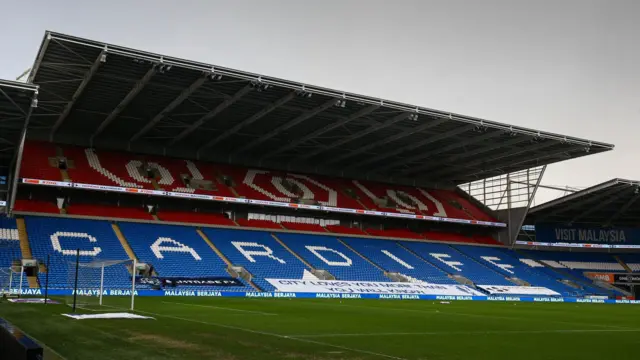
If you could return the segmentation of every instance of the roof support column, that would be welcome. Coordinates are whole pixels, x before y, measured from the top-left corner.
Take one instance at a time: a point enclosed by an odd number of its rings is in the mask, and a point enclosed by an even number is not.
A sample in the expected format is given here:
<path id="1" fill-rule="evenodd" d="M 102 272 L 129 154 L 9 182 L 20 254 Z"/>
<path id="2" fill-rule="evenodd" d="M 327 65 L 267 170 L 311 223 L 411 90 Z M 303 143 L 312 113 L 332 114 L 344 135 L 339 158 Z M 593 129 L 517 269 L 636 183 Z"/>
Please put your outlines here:
<path id="1" fill-rule="evenodd" d="M 509 220 L 508 224 L 509 232 L 509 247 L 514 245 L 521 228 L 535 198 L 537 192 L 540 187 L 541 182 L 546 170 L 547 166 L 548 165 L 544 165 L 537 179 L 534 187 L 530 194 L 525 210 L 521 214 L 517 214 L 516 220 L 511 218 L 512 214 L 512 210 L 510 206 L 508 211 L 509 213 Z M 528 176 L 531 169 L 528 169 L 527 177 Z M 511 197 L 510 190 L 507 196 Z M 508 185 L 510 188 L 511 181 L 509 181 Z"/>
<path id="2" fill-rule="evenodd" d="M 25 118 L 25 121 L 21 133 L 18 148 L 14 160 L 15 166 L 13 170 L 13 174 L 11 182 L 11 187 L 10 192 L 9 201 L 7 205 L 7 213 L 12 214 L 15 203 L 15 200 L 17 192 L 17 187 L 19 180 L 20 171 L 27 131 L 33 110 L 37 105 L 37 91 L 33 96 L 31 104 Z"/>

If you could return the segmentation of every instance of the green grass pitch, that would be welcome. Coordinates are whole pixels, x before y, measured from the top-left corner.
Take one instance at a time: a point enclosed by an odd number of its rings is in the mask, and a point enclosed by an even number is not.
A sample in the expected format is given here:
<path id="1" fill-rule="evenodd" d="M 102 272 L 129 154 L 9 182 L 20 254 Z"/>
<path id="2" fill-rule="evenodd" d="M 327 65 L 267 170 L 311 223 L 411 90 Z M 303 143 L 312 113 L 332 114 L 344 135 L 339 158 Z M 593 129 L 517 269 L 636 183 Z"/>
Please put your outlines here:
<path id="1" fill-rule="evenodd" d="M 46 359 L 220 359 L 229 360 L 260 359 L 413 359 L 435 360 L 478 359 L 563 359 L 630 359 L 640 353 L 640 306 L 618 305 L 553 303 L 455 302 L 448 304 L 429 301 L 305 299 L 137 297 L 136 306 L 138 314 L 153 316 L 156 320 L 74 320 L 60 315 L 71 310 L 67 305 L 49 305 L 0 303 L 0 315 L 46 346 Z M 109 304 L 126 306 L 127 298 L 109 298 Z"/>

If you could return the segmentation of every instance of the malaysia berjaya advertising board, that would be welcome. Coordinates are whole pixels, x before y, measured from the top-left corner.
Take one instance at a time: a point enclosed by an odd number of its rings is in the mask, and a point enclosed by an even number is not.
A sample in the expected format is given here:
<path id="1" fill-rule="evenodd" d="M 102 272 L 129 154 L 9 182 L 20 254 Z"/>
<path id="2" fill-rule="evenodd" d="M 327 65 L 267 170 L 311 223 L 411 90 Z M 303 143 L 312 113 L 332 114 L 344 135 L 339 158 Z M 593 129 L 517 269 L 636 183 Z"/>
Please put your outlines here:
<path id="1" fill-rule="evenodd" d="M 546 296 L 536 296 L 532 295 L 526 296 L 502 295 L 481 296 L 457 295 L 418 295 L 382 294 L 327 293 L 287 292 L 245 292 L 198 290 L 135 290 L 135 296 L 152 297 L 235 297 L 258 298 L 291 298 L 340 299 L 372 299 L 395 300 L 462 301 L 487 301 L 510 302 L 547 302 L 556 303 L 560 302 L 575 303 L 635 304 L 640 305 L 640 300 L 626 299 L 604 299 Z M 12 289 L 11 293 L 33 296 L 44 296 L 45 289 L 36 289 L 26 288 L 24 289 Z M 131 296 L 131 289 L 104 289 L 103 296 Z M 67 296 L 75 294 L 69 289 L 48 289 L 48 296 Z M 100 293 L 98 289 L 79 289 L 76 293 L 80 296 L 98 296 Z"/>

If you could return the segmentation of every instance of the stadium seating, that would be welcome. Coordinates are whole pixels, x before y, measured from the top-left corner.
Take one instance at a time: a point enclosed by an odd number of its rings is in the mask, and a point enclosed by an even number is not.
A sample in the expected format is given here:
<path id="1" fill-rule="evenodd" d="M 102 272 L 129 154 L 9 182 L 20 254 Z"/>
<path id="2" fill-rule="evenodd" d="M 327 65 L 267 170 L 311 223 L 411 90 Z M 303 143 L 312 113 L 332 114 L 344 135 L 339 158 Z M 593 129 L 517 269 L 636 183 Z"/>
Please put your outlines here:
<path id="1" fill-rule="evenodd" d="M 11 280 L 11 286 L 14 288 L 20 286 L 19 274 L 14 274 L 12 278 L 9 274 L 9 268 L 13 265 L 13 261 L 20 260 L 22 257 L 16 223 L 14 219 L 9 219 L 0 214 L 0 287 L 3 288 L 8 285 L 8 281 Z M 23 276 L 22 287 L 27 289 L 29 286 L 26 276 Z"/>
<path id="2" fill-rule="evenodd" d="M 515 252 L 506 249 L 487 247 L 481 247 L 465 245 L 455 245 L 456 248 L 473 259 L 496 271 L 501 273 L 507 277 L 515 277 L 528 283 L 533 286 L 545 287 L 566 296 L 575 296 L 578 290 L 558 281 L 558 277 L 550 277 L 547 273 L 539 271 L 538 267 L 531 266 L 519 261 Z"/>
<path id="3" fill-rule="evenodd" d="M 354 228 L 340 225 L 328 225 L 324 227 L 331 232 L 340 234 L 359 235 L 368 235 L 367 233 L 363 231 L 358 228 Z"/>
<path id="4" fill-rule="evenodd" d="M 147 212 L 144 208 L 136 207 L 137 208 L 94 204 L 73 203 L 67 207 L 67 214 L 74 215 L 101 217 L 127 219 L 153 220 L 152 215 Z"/>
<path id="5" fill-rule="evenodd" d="M 392 241 L 355 238 L 342 238 L 346 243 L 359 253 L 375 263 L 382 268 L 389 272 L 396 272 L 411 278 L 431 283 L 444 284 L 457 284 L 457 282 L 448 277 L 448 273 L 439 269 L 430 263 L 418 257 Z"/>
<path id="6" fill-rule="evenodd" d="M 425 239 L 421 235 L 406 229 L 388 229 L 384 230 L 378 229 L 370 229 L 365 230 L 370 234 L 375 236 L 384 237 L 398 238 L 415 239 Z"/>
<path id="7" fill-rule="evenodd" d="M 630 269 L 634 272 L 640 272 L 640 255 L 636 254 L 621 254 L 617 256 L 623 260 Z"/>
<path id="8" fill-rule="evenodd" d="M 76 251 L 80 248 L 80 263 L 87 263 L 100 260 L 127 260 L 128 256 L 117 239 L 109 223 L 105 221 L 58 218 L 51 218 L 31 216 L 25 218 L 30 245 L 34 257 L 42 263 L 46 263 L 47 256 L 51 255 L 49 271 L 49 287 L 54 288 L 73 288 L 72 274 L 76 258 Z M 130 274 L 124 266 L 105 267 L 105 282 L 112 287 L 128 289 L 131 285 L 131 279 Z M 91 271 L 83 269 L 79 277 L 79 288 L 99 288 L 99 276 Z M 46 274 L 39 274 L 41 284 L 45 283 L 44 278 Z"/>
<path id="9" fill-rule="evenodd" d="M 49 159 L 56 156 L 56 152 L 55 145 L 49 143 L 39 142 L 33 142 L 27 141 L 25 143 L 23 157 L 24 160 L 20 170 L 21 177 L 28 178 L 62 181 L 60 170 L 58 168 L 50 166 Z"/>
<path id="10" fill-rule="evenodd" d="M 372 239 L 349 236 L 338 238 L 334 236 L 276 232 L 275 239 L 269 231 L 211 228 L 204 228 L 204 232 L 215 247 L 234 266 L 241 266 L 252 275 L 252 282 L 262 290 L 271 291 L 276 289 L 265 279 L 313 279 L 313 270 L 326 270 L 338 280 L 365 281 L 399 281 L 395 276 L 403 276 L 405 281 L 422 281 L 438 284 L 457 284 L 456 274 L 478 285 L 513 286 L 523 281 L 532 286 L 545 287 L 566 296 L 603 295 L 610 296 L 622 294 L 615 290 L 599 287 L 584 275 L 584 271 L 624 272 L 624 268 L 610 254 L 536 251 L 516 251 L 502 247 L 493 247 L 411 241 Z M 42 262 L 50 255 L 49 279 L 51 288 L 68 288 L 72 286 L 71 276 L 76 250 L 80 248 L 80 260 L 82 264 L 98 260 L 127 260 L 128 256 L 108 221 L 26 216 L 25 221 L 33 256 Z M 118 224 L 139 261 L 151 264 L 159 276 L 196 278 L 213 277 L 228 277 L 227 264 L 198 234 L 194 227 L 159 224 L 123 222 Z M 15 221 L 0 217 L 0 268 L 5 268 L 21 256 Z M 109 288 L 129 288 L 131 279 L 129 271 L 125 266 L 106 267 L 105 280 Z M 100 277 L 83 268 L 80 278 L 80 288 L 96 288 Z M 200 289 L 236 291 L 254 291 L 246 282 L 240 287 L 196 287 Z M 640 262 L 636 254 L 621 254 L 620 258 L 636 271 Z M 39 282 L 43 283 L 45 274 L 41 273 Z M 277 224 L 266 220 L 250 220 Z"/>
<path id="11" fill-rule="evenodd" d="M 120 228 L 127 239 L 132 249 L 141 262 L 152 264 L 159 276 L 168 277 L 229 277 L 226 268 L 226 264 L 214 252 L 192 227 L 167 225 L 151 224 L 121 223 Z M 225 288 L 211 287 L 219 290 L 251 291 L 250 286 Z"/>
<path id="12" fill-rule="evenodd" d="M 158 218 L 163 221 L 173 222 L 192 223 L 207 224 L 229 226 L 236 226 L 235 222 L 227 217 L 224 214 L 216 213 L 192 212 L 168 211 L 161 211 L 157 213 Z"/>
<path id="13" fill-rule="evenodd" d="M 490 216 L 455 192 L 448 190 L 426 190 L 417 188 L 388 185 L 370 182 L 361 182 L 338 179 L 329 179 L 307 175 L 267 171 L 167 158 L 143 156 L 61 145 L 62 152 L 72 165 L 67 171 L 73 182 L 132 188 L 150 189 L 234 197 L 238 196 L 256 200 L 317 203 L 322 205 L 358 209 L 365 209 L 459 218 L 470 220 L 493 220 Z M 50 165 L 48 159 L 56 154 L 55 146 L 46 143 L 28 142 L 25 150 L 29 155 L 23 157 L 23 176 L 46 180 L 61 180 L 60 170 Z M 183 176 L 213 184 L 210 189 L 187 187 L 182 180 Z M 141 167 L 153 169 L 156 178 L 152 179 L 140 171 Z M 223 176 L 231 180 L 231 188 L 219 181 Z M 382 202 L 373 199 L 388 199 L 388 206 L 383 206 Z"/>
<path id="14" fill-rule="evenodd" d="M 56 214 L 60 214 L 60 211 L 55 203 L 47 201 L 37 200 L 16 199 L 14 209 L 14 211 L 24 212 L 43 213 Z"/>
<path id="15" fill-rule="evenodd" d="M 565 277 L 584 285 L 587 291 L 593 293 L 607 291 L 593 286 L 593 280 L 584 274 L 585 271 L 625 272 L 624 267 L 617 262 L 611 255 L 598 253 L 561 252 L 541 251 L 535 251 L 531 250 L 521 252 L 545 264 Z"/>
<path id="16" fill-rule="evenodd" d="M 280 230 L 284 228 L 278 223 L 271 221 L 267 220 L 249 219 L 238 219 L 237 222 L 240 226 L 257 228 L 272 229 L 278 229 Z"/>
<path id="17" fill-rule="evenodd" d="M 275 240 L 269 233 L 260 231 L 204 229 L 206 235 L 234 266 L 242 266 L 253 275 L 252 281 L 262 289 L 268 291 L 273 291 L 274 287 L 264 279 L 268 278 L 279 279 L 302 279 L 305 271 L 310 269 Z"/>
<path id="18" fill-rule="evenodd" d="M 444 244 L 427 243 L 417 242 L 403 242 L 402 245 L 439 268 L 449 273 L 463 276 L 478 285 L 503 285 L 510 286 L 515 284 L 506 279 L 506 277 L 463 254 L 454 248 Z"/>
<path id="19" fill-rule="evenodd" d="M 350 250 L 335 237 L 328 236 L 284 233 L 278 233 L 277 235 L 287 246 L 313 266 L 316 269 L 327 271 L 340 280 L 369 281 L 390 281 L 381 270 L 372 265 L 357 254 Z"/>
<path id="20" fill-rule="evenodd" d="M 313 232 L 317 232 L 324 233 L 328 231 L 326 229 L 321 226 L 317 224 L 300 223 L 290 222 L 281 222 L 282 226 L 289 230 L 302 231 Z"/>

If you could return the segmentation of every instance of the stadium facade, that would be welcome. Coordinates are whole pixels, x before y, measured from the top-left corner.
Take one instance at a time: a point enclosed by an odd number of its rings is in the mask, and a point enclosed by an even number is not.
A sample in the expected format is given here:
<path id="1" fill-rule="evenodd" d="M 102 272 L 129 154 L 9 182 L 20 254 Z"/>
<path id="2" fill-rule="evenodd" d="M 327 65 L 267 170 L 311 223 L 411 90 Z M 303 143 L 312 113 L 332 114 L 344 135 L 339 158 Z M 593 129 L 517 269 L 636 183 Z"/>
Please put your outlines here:
<path id="1" fill-rule="evenodd" d="M 634 254 L 543 251 L 517 238 L 522 225 L 540 215 L 550 218 L 567 210 L 543 211 L 556 205 L 530 207 L 547 165 L 614 149 L 612 145 L 293 82 L 49 32 L 44 38 L 27 84 L 0 83 L 3 99 L 0 124 L 11 123 L 13 130 L 3 137 L 9 156 L 0 157 L 7 180 L 2 195 L 8 217 L 1 220 L 2 267 L 21 270 L 20 291 L 38 293 L 46 282 L 54 293 L 70 292 L 67 263 L 74 258 L 83 262 L 128 259 L 141 266 L 112 268 L 101 276 L 109 290 L 121 295 L 132 280 L 139 280 L 139 294 L 174 296 L 257 296 L 499 299 L 632 302 L 635 287 L 619 280 L 640 270 L 640 258 Z M 576 213 L 571 222 L 601 217 L 596 208 Z M 92 294 L 97 288 L 95 276 L 75 289 Z M 635 201 L 623 200 L 637 185 L 616 197 L 628 212 Z M 506 209 L 491 203 L 501 191 Z M 621 235 L 613 229 L 607 239 L 620 243 Z M 613 206 L 608 191 L 596 197 Z M 610 216 L 617 221 L 629 218 L 620 213 Z M 605 274 L 614 281 L 601 281 Z"/>

